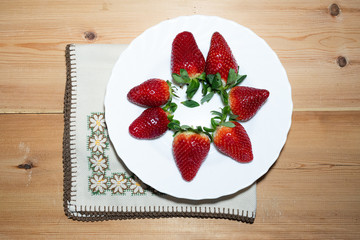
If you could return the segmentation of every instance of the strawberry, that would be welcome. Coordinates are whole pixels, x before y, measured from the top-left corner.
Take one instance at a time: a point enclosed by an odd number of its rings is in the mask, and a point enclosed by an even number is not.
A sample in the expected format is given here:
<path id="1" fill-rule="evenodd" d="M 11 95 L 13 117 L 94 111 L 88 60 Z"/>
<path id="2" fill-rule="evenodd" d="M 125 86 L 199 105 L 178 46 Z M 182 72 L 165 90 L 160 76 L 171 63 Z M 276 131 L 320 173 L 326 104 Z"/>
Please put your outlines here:
<path id="1" fill-rule="evenodd" d="M 165 82 L 167 81 L 160 79 L 154 78 L 146 81 L 139 85 L 134 87 L 128 92 L 127 97 L 129 101 L 143 107 L 158 107 L 163 105 L 167 103 L 171 98 L 172 94 L 172 90 L 170 82 Z"/>
<path id="2" fill-rule="evenodd" d="M 192 33 L 185 31 L 178 34 L 173 41 L 172 45 L 171 62 L 171 74 L 183 75 L 180 70 L 183 69 L 187 71 L 187 74 L 190 79 L 193 79 L 199 76 L 204 72 L 205 64 L 205 59 L 198 46 L 196 42 Z"/>
<path id="3" fill-rule="evenodd" d="M 193 180 L 206 157 L 210 149 L 210 139 L 206 134 L 202 133 L 196 133 L 192 131 L 181 131 L 176 134 L 173 141 L 173 153 L 175 160 L 177 166 L 184 180 L 189 181 Z"/>
<path id="4" fill-rule="evenodd" d="M 246 121 L 252 118 L 267 99 L 269 96 L 269 91 L 264 89 L 258 89 L 250 87 L 236 86 L 231 89 L 229 93 L 229 103 L 232 113 L 239 116 L 235 119 L 242 121 Z"/>
<path id="5" fill-rule="evenodd" d="M 235 121 L 231 122 L 236 126 L 230 127 L 219 125 L 216 129 L 213 140 L 215 145 L 221 152 L 239 162 L 244 163 L 249 162 L 253 160 L 253 156 L 251 143 L 246 131 L 241 124 Z"/>
<path id="6" fill-rule="evenodd" d="M 153 108 L 149 108 L 143 111 L 141 115 L 133 121 L 129 127 L 129 131 L 131 135 L 135 138 L 142 139 L 153 139 L 158 137 L 165 133 L 168 128 L 167 126 L 169 123 L 168 117 L 168 113 L 158 106 Z"/>
<path id="7" fill-rule="evenodd" d="M 211 41 L 210 48 L 207 56 L 205 70 L 206 74 L 209 75 L 209 74 L 214 75 L 218 73 L 221 75 L 221 79 L 226 83 L 228 78 L 229 70 L 233 68 L 237 74 L 238 72 L 238 65 L 234 57 L 230 48 L 224 38 L 219 32 L 215 32 L 212 36 Z"/>

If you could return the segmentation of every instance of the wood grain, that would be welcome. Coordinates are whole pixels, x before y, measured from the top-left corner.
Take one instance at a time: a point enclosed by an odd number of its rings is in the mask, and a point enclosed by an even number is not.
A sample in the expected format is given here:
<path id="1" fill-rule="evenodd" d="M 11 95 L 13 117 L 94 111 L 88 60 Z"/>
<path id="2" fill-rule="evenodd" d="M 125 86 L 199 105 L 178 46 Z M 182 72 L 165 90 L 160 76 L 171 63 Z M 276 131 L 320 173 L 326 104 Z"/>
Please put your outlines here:
<path id="1" fill-rule="evenodd" d="M 337 1 L 341 13 L 335 17 L 330 15 L 329 8 L 333 1 L 264 1 L 171 1 L 100 1 L 26 1 L 16 1 L 0 1 L 0 30 L 0 112 L 9 113 L 58 113 L 62 113 L 65 73 L 64 50 L 67 43 L 129 43 L 146 29 L 164 20 L 183 15 L 201 14 L 206 15 L 217 15 L 231 20 L 250 28 L 266 40 L 278 55 L 286 70 L 292 87 L 295 110 L 360 110 L 360 84 L 359 80 L 360 58 L 360 7 L 357 1 Z M 348 64 L 344 67 L 339 67 L 336 60 L 340 55 L 346 58 Z M 97 37 L 91 41 L 85 38 L 85 32 L 94 32 Z"/>
<path id="2" fill-rule="evenodd" d="M 249 1 L 182 0 L 168 1 L 163 0 L 147 1 L 116 0 L 88 1 L 2 0 L 0 4 L 0 114 L 0 225 L 0 239 L 44 239 L 61 238 L 87 239 L 93 237 L 108 239 L 286 239 L 359 239 L 360 233 L 360 105 L 360 5 L 358 0 L 315 1 L 285 0 L 269 1 L 265 0 Z M 251 29 L 266 41 L 278 55 L 287 72 L 292 88 L 294 107 L 293 121 L 287 142 L 278 160 L 268 173 L 260 179 L 257 190 L 257 216 L 253 225 L 224 220 L 180 218 L 162 219 L 143 219 L 87 223 L 73 221 L 66 218 L 63 211 L 62 166 L 63 102 L 65 86 L 65 46 L 70 43 L 116 43 L 127 44 L 148 28 L 164 20 L 180 16 L 194 14 L 215 15 L 232 20 Z M 334 3 L 339 9 L 336 14 L 331 14 L 330 8 Z"/>
<path id="3" fill-rule="evenodd" d="M 259 181 L 258 188 L 258 203 L 256 220 L 253 225 L 226 220 L 177 218 L 167 219 L 145 219 L 88 223 L 76 222 L 65 218 L 62 206 L 62 141 L 63 119 L 61 114 L 0 114 L 0 151 L 2 154 L 0 184 L 0 238 L 37 238 L 41 236 L 46 239 L 55 237 L 62 238 L 73 236 L 82 240 L 92 236 L 113 239 L 131 236 L 135 239 L 176 239 L 180 238 L 193 239 L 237 239 L 241 237 L 247 239 L 327 239 L 331 238 L 342 239 L 355 239 L 360 233 L 360 189 L 358 185 L 360 178 L 360 115 L 359 111 L 325 112 L 295 112 L 293 118 L 293 124 L 286 144 L 279 159 L 268 174 Z M 31 169 L 17 168 L 21 164 L 30 164 L 34 165 Z"/>

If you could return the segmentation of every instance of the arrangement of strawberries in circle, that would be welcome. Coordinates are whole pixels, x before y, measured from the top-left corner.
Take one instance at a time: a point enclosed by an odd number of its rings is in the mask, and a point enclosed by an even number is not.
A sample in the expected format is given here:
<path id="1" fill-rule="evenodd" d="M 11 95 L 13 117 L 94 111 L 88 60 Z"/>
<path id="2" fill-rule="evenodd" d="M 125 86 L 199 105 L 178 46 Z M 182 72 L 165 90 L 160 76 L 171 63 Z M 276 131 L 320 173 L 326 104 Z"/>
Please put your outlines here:
<path id="1" fill-rule="evenodd" d="M 224 105 L 221 111 L 211 111 L 214 117 L 210 119 L 211 127 L 181 125 L 181 123 L 173 117 L 178 105 L 171 100 L 176 96 L 176 86 L 169 81 L 156 78 L 147 80 L 129 91 L 127 97 L 130 102 L 146 108 L 139 117 L 134 120 L 129 127 L 130 135 L 138 139 L 152 139 L 160 137 L 168 130 L 174 130 L 172 149 L 175 162 L 184 180 L 189 181 L 193 180 L 207 156 L 212 142 L 220 152 L 241 163 L 247 163 L 253 160 L 252 146 L 248 134 L 240 122 L 247 121 L 251 119 L 265 102 L 269 96 L 269 91 L 245 86 L 238 86 L 247 76 L 238 74 L 239 68 L 230 48 L 224 38 L 219 32 L 215 32 L 212 36 L 209 50 L 206 61 L 197 44 L 192 33 L 185 31 L 178 34 L 173 41 L 171 56 L 171 71 L 173 81 L 179 86 L 187 86 L 186 91 L 187 100 L 180 103 L 190 108 L 197 107 L 206 102 L 210 101 L 215 94 L 219 94 Z M 191 99 L 199 89 L 202 84 L 202 95 L 201 104 Z"/>

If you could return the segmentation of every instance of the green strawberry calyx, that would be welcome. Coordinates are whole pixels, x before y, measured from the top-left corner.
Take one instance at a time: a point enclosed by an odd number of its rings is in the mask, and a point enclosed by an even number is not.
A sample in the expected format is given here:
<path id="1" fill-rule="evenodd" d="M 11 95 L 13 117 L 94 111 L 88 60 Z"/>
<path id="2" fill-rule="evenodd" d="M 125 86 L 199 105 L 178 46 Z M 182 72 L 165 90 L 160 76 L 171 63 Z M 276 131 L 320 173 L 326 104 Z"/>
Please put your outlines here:
<path id="1" fill-rule="evenodd" d="M 175 97 L 179 98 L 179 97 L 176 93 L 177 89 L 178 88 L 174 85 L 168 80 L 166 80 L 166 82 L 169 87 L 170 96 L 168 101 L 167 104 L 171 103 L 173 97 Z"/>
<path id="2" fill-rule="evenodd" d="M 224 108 L 221 108 L 221 112 L 217 111 L 212 111 L 211 113 L 216 116 L 214 116 L 211 120 L 211 128 L 200 126 L 195 126 L 197 127 L 186 125 L 182 125 L 179 120 L 174 119 L 174 115 L 168 115 L 168 118 L 170 122 L 168 125 L 169 129 L 174 131 L 174 136 L 180 132 L 191 131 L 191 132 L 200 133 L 198 134 L 203 133 L 207 135 L 210 139 L 212 142 L 213 140 L 213 135 L 216 130 L 218 126 L 223 126 L 233 128 L 231 127 L 235 127 L 235 124 L 231 121 L 235 121 L 238 116 L 238 115 L 233 114 L 229 106 L 225 106 Z"/>
<path id="3" fill-rule="evenodd" d="M 211 134 L 213 139 L 214 134 L 216 130 L 219 126 L 223 126 L 232 128 L 236 126 L 233 122 L 237 120 L 235 119 L 239 116 L 232 113 L 230 108 L 228 105 L 223 108 L 221 108 L 221 112 L 219 111 L 211 111 L 212 114 L 215 115 L 212 119 L 211 117 L 211 128 L 204 128 L 204 130 Z"/>
<path id="4" fill-rule="evenodd" d="M 203 81 L 203 86 L 202 90 L 203 98 L 201 99 L 201 103 L 209 102 L 216 92 L 220 95 L 224 105 L 228 105 L 228 94 L 227 90 L 232 88 L 240 84 L 247 76 L 248 75 L 241 75 L 237 73 L 236 73 L 235 69 L 230 69 L 229 72 L 226 84 L 222 81 L 220 73 L 214 74 L 210 74 L 206 75 L 206 81 Z M 239 67 L 238 70 L 239 72 Z"/>
<path id="5" fill-rule="evenodd" d="M 189 77 L 188 72 L 184 69 L 180 69 L 180 74 L 174 73 L 172 73 L 172 77 L 175 83 L 176 83 L 181 86 L 187 85 L 187 87 L 186 94 L 188 99 L 191 100 L 192 98 L 198 90 L 200 86 L 200 82 L 201 82 L 205 81 L 206 77 L 205 71 L 204 73 L 199 74 L 192 78 Z"/>
<path id="6" fill-rule="evenodd" d="M 170 122 L 168 125 L 168 128 L 174 131 L 173 137 L 174 136 L 181 132 L 193 132 L 199 134 L 206 134 L 209 138 L 211 142 L 212 140 L 212 135 L 203 128 L 205 127 L 200 126 L 192 127 L 194 126 L 185 125 L 181 125 L 179 120 L 178 120 L 171 118 L 170 119 L 169 118 Z"/>

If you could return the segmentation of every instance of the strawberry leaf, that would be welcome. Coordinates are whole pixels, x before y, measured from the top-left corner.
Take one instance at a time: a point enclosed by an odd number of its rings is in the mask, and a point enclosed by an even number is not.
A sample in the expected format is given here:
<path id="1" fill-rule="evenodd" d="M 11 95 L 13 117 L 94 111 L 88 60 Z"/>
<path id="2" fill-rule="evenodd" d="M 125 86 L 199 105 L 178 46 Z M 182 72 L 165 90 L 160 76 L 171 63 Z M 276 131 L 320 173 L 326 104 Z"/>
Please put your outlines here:
<path id="1" fill-rule="evenodd" d="M 171 129 L 177 131 L 181 130 L 180 123 L 178 120 L 174 120 L 172 121 L 167 125 L 169 129 Z"/>
<path id="2" fill-rule="evenodd" d="M 181 130 L 185 131 L 191 128 L 190 126 L 186 125 L 182 125 L 180 126 Z"/>
<path id="3" fill-rule="evenodd" d="M 231 128 L 235 127 L 235 124 L 231 122 L 222 122 L 220 125 L 227 127 L 230 127 Z"/>
<path id="4" fill-rule="evenodd" d="M 226 106 L 222 109 L 222 111 L 221 122 L 225 122 L 226 119 L 228 115 L 231 111 L 230 106 L 228 105 Z"/>
<path id="5" fill-rule="evenodd" d="M 177 125 L 172 123 L 169 123 L 168 125 L 168 129 L 169 128 L 173 130 L 177 131 L 181 130 L 180 126 Z"/>
<path id="6" fill-rule="evenodd" d="M 170 105 L 170 109 L 169 107 L 171 113 L 174 113 L 176 111 L 177 107 L 178 107 L 176 103 L 171 103 Z"/>
<path id="7" fill-rule="evenodd" d="M 236 115 L 232 113 L 229 113 L 229 120 L 236 120 L 239 115 Z"/>
<path id="8" fill-rule="evenodd" d="M 204 72 L 199 76 L 196 78 L 203 81 L 205 81 L 206 77 L 206 73 Z"/>
<path id="9" fill-rule="evenodd" d="M 211 118 L 211 124 L 213 129 L 217 129 L 215 128 L 220 125 L 220 122 L 217 121 L 213 118 Z"/>
<path id="10" fill-rule="evenodd" d="M 176 95 L 176 91 L 178 90 L 176 86 L 172 84 L 168 79 L 166 82 L 168 84 L 170 92 L 170 97 L 169 101 L 171 101 L 173 96 L 179 98 L 179 97 L 180 96 Z"/>
<path id="11" fill-rule="evenodd" d="M 191 99 L 195 94 L 199 88 L 200 84 L 198 80 L 196 79 L 191 79 L 190 82 L 190 84 L 188 85 L 186 93 L 188 98 Z"/>
<path id="12" fill-rule="evenodd" d="M 217 73 L 214 78 L 212 82 L 211 86 L 213 90 L 219 90 L 222 86 L 222 82 L 221 77 L 219 73 Z"/>
<path id="13" fill-rule="evenodd" d="M 207 82 L 202 82 L 202 94 L 204 97 L 207 93 L 209 88 L 211 89 L 209 85 L 208 86 Z"/>
<path id="14" fill-rule="evenodd" d="M 228 77 L 227 80 L 227 85 L 231 86 L 233 84 L 236 82 L 237 75 L 234 69 L 231 68 L 229 71 Z"/>
<path id="15" fill-rule="evenodd" d="M 181 103 L 185 106 L 191 108 L 197 107 L 201 105 L 195 101 L 191 100 L 187 100 L 182 102 Z"/>
<path id="16" fill-rule="evenodd" d="M 165 112 L 166 112 L 171 114 L 175 112 L 177 108 L 177 104 L 170 101 L 162 108 Z"/>
<path id="17" fill-rule="evenodd" d="M 210 74 L 206 76 L 206 78 L 208 82 L 210 85 L 211 86 L 212 86 L 215 76 L 216 75 Z"/>
<path id="18" fill-rule="evenodd" d="M 214 96 L 214 92 L 211 92 L 209 93 L 202 98 L 201 100 L 201 104 L 204 104 L 205 102 L 209 102 L 212 98 Z"/>
<path id="19" fill-rule="evenodd" d="M 210 112 L 214 115 L 216 115 L 220 117 L 223 115 L 221 112 L 216 111 L 212 111 Z"/>
<path id="20" fill-rule="evenodd" d="M 247 76 L 248 75 L 238 75 L 236 81 L 231 87 L 234 87 L 238 85 L 243 81 L 244 81 Z"/>
<path id="21" fill-rule="evenodd" d="M 180 75 L 185 82 L 186 80 L 187 84 L 190 80 L 190 78 L 186 70 L 184 69 L 180 69 Z"/>
<path id="22" fill-rule="evenodd" d="M 176 119 L 172 120 L 173 123 L 180 126 L 180 121 L 178 120 L 174 120 Z"/>
<path id="23" fill-rule="evenodd" d="M 219 72 L 215 74 L 216 79 L 221 80 L 221 76 Z"/>
<path id="24" fill-rule="evenodd" d="M 212 143 L 213 140 L 213 136 L 208 132 L 204 132 L 209 138 Z"/>
<path id="25" fill-rule="evenodd" d="M 172 76 L 173 79 L 177 84 L 182 85 L 186 84 L 187 83 L 179 74 L 173 73 Z"/>
<path id="26" fill-rule="evenodd" d="M 203 129 L 207 132 L 213 132 L 216 130 L 212 128 L 203 127 Z"/>
<path id="27" fill-rule="evenodd" d="M 201 126 L 197 126 L 196 130 L 198 133 L 203 132 L 204 132 Z"/>
<path id="28" fill-rule="evenodd" d="M 225 115 L 229 114 L 231 110 L 230 107 L 231 106 L 226 105 L 228 106 L 225 106 L 222 110 L 222 114 Z"/>
<path id="29" fill-rule="evenodd" d="M 169 114 L 167 117 L 170 122 L 173 120 L 174 116 L 174 115 Z"/>

